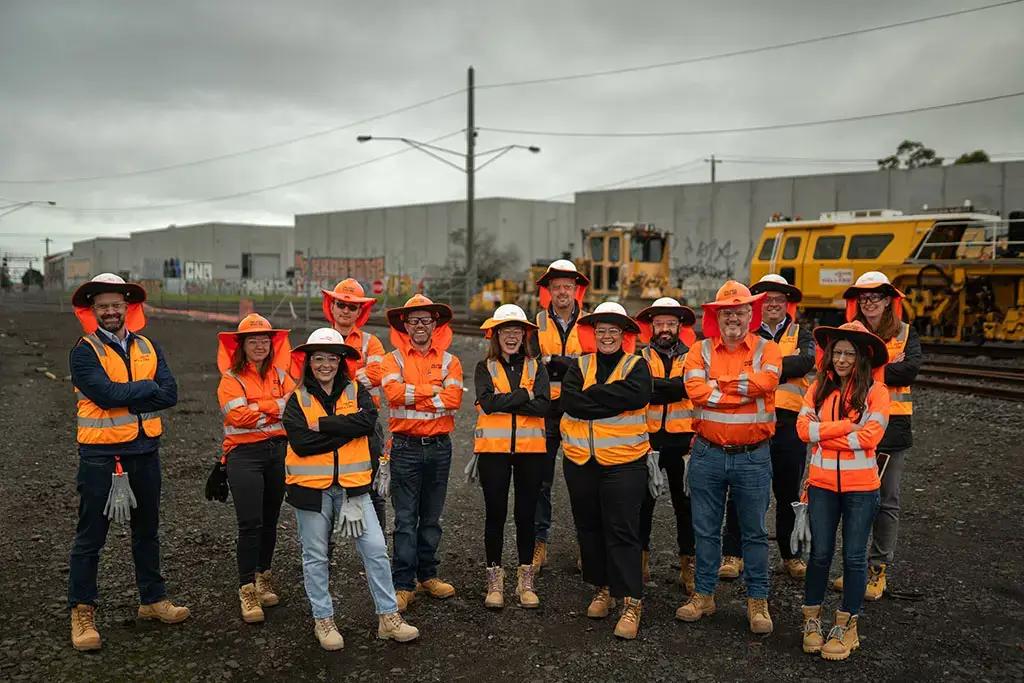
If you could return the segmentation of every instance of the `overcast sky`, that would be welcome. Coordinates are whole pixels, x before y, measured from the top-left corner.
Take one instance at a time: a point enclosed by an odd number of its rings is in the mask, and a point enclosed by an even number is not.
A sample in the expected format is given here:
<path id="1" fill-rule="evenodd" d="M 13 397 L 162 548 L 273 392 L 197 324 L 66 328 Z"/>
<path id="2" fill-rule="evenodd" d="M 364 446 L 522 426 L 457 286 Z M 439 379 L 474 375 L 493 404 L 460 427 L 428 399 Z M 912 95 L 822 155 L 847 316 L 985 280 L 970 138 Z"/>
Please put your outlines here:
<path id="1" fill-rule="evenodd" d="M 1 0 L 0 16 L 0 180 L 44 180 L 125 173 L 230 153 L 353 122 L 462 88 L 471 63 L 482 85 L 662 62 L 806 38 L 989 4 L 996 0 L 749 0 L 632 2 L 587 0 L 415 2 L 133 0 L 113 1 Z M 590 79 L 477 91 L 477 126 L 562 131 L 659 131 L 748 126 L 839 117 L 924 106 L 1024 90 L 1024 3 L 966 15 L 767 53 Z M 76 239 L 210 220 L 291 223 L 297 213 L 463 198 L 465 176 L 415 151 L 327 177 L 259 194 L 171 209 L 86 212 L 68 208 L 156 206 L 225 195 L 314 175 L 400 150 L 390 142 L 356 143 L 357 133 L 431 139 L 465 128 L 465 96 L 461 94 L 421 108 L 300 143 L 221 161 L 145 175 L 76 183 L 0 184 L 0 202 L 53 199 L 61 209 L 25 209 L 0 219 L 0 252 L 41 253 L 43 236 L 55 238 L 51 250 L 67 248 Z M 540 145 L 541 155 L 513 152 L 479 174 L 477 195 L 543 198 L 612 183 L 709 155 L 858 159 L 885 156 L 904 138 L 920 139 L 946 156 L 982 147 L 991 153 L 1024 153 L 1024 97 L 988 104 L 861 122 L 767 132 L 668 138 L 598 139 L 479 133 L 480 150 L 512 143 Z M 720 179 L 873 168 L 871 164 L 756 164 L 732 162 L 718 167 Z M 709 170 L 703 163 L 650 179 L 655 184 L 703 181 Z M 465 138 L 455 135 L 437 143 L 463 148 Z"/>

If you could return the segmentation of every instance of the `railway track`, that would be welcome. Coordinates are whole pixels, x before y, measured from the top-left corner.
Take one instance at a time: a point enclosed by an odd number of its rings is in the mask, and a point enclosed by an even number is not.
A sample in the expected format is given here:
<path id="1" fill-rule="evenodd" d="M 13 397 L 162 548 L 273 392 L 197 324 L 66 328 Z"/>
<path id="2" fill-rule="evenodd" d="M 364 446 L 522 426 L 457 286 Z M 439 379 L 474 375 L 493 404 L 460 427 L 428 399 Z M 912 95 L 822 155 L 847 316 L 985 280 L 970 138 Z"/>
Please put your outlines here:
<path id="1" fill-rule="evenodd" d="M 1015 401 L 1024 401 L 1024 368 L 982 366 L 975 364 L 947 361 L 927 362 L 923 364 L 914 385 L 929 388 L 958 393 L 979 395 Z"/>

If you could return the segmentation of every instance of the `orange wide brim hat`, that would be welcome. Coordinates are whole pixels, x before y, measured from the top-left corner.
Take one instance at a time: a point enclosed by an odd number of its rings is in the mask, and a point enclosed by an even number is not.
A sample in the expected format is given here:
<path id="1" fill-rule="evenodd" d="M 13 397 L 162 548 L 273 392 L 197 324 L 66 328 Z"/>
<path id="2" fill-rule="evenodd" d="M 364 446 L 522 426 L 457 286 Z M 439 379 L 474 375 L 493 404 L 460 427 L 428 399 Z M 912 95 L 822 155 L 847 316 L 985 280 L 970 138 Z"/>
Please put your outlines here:
<path id="1" fill-rule="evenodd" d="M 286 371 L 289 369 L 291 348 L 288 337 L 290 330 L 286 329 L 274 328 L 268 320 L 257 314 L 253 313 L 248 315 L 239 322 L 236 330 L 218 333 L 218 342 L 217 364 L 221 373 L 227 372 L 231 367 L 237 350 L 242 343 L 246 335 L 260 334 L 271 336 L 273 366 Z"/>
<path id="2" fill-rule="evenodd" d="M 764 293 L 753 295 L 747 287 L 738 282 L 729 280 L 718 290 L 715 301 L 702 304 L 703 315 L 702 324 L 702 330 L 705 338 L 712 338 L 720 336 L 720 330 L 717 319 L 718 310 L 749 304 L 752 306 L 752 317 L 749 330 L 754 331 L 760 327 L 762 316 L 762 301 L 764 297 Z"/>
<path id="3" fill-rule="evenodd" d="M 321 289 L 322 296 L 322 310 L 327 321 L 333 326 L 335 322 L 332 304 L 336 301 L 361 305 L 361 309 L 355 324 L 356 329 L 364 326 L 369 318 L 373 306 L 376 302 L 375 298 L 365 296 L 365 291 L 358 281 L 353 278 L 347 278 L 338 283 L 333 290 Z"/>

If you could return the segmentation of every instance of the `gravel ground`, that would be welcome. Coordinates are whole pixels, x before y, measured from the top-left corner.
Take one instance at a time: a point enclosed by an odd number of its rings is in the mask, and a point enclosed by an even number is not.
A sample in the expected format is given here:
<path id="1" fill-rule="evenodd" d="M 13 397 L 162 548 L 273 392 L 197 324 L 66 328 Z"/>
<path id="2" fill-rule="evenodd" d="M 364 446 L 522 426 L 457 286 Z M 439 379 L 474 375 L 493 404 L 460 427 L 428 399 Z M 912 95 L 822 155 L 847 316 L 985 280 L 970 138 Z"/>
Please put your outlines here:
<path id="1" fill-rule="evenodd" d="M 472 393 L 467 394 L 456 432 L 456 452 L 444 523 L 441 572 L 460 592 L 448 602 L 418 601 L 406 616 L 423 632 L 420 641 L 405 646 L 375 640 L 373 608 L 358 557 L 348 544 L 337 555 L 332 578 L 339 626 L 347 641 L 344 651 L 326 654 L 316 643 L 304 594 L 293 513 L 284 506 L 275 572 L 283 604 L 270 610 L 264 625 L 243 625 L 238 615 L 234 559 L 235 526 L 232 506 L 204 501 L 201 486 L 219 449 L 220 415 L 216 404 L 215 325 L 154 319 L 146 331 L 163 346 L 179 382 L 180 402 L 167 419 L 163 444 L 163 569 L 173 598 L 191 607 L 194 618 L 176 627 L 135 621 L 136 600 L 127 530 L 113 527 L 101 562 L 99 623 L 105 646 L 99 653 L 79 654 L 70 647 L 65 600 L 69 550 L 76 520 L 74 406 L 65 359 L 79 331 L 73 317 L 0 309 L 0 374 L 6 389 L 0 397 L 0 428 L 6 444 L 0 466 L 0 591 L 5 606 L 0 626 L 0 680 L 199 680 L 368 678 L 389 675 L 416 680 L 542 679 L 547 680 L 733 680 L 738 679 L 807 680 L 838 676 L 875 680 L 1024 679 L 1024 531 L 1019 512 L 1024 460 L 1021 443 L 1024 405 L 922 391 L 915 393 L 917 442 L 904 477 L 904 523 L 891 585 L 900 591 L 923 593 L 922 601 L 887 599 L 867 606 L 862 621 L 862 648 L 846 664 L 832 664 L 800 653 L 801 585 L 775 574 L 771 607 L 777 630 L 769 637 L 752 636 L 746 629 L 741 582 L 720 585 L 718 615 L 689 626 L 672 620 L 682 595 L 674 584 L 673 516 L 666 500 L 656 512 L 653 566 L 639 640 L 626 643 L 612 638 L 613 619 L 595 623 L 583 616 L 591 592 L 577 575 L 567 497 L 560 469 L 556 477 L 552 562 L 539 581 L 540 610 L 489 612 L 483 608 L 482 494 L 460 477 L 471 447 Z M 470 370 L 483 349 L 478 340 L 458 339 L 453 350 Z M 506 542 L 506 565 L 512 569 L 514 544 L 510 526 Z M 36 368 L 50 368 L 56 381 Z"/>

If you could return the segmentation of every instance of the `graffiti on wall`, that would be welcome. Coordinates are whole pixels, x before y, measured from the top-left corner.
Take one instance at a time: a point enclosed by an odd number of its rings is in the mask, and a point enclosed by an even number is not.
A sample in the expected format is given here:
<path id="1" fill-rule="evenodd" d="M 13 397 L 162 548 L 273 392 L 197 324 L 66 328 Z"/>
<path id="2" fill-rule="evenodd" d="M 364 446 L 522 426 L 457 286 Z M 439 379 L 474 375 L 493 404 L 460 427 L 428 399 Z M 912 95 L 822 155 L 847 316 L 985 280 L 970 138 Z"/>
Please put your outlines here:
<path id="1" fill-rule="evenodd" d="M 302 252 L 296 251 L 294 278 L 296 289 L 301 291 L 305 286 L 305 279 L 308 272 L 313 283 L 317 286 L 330 288 L 340 280 L 351 277 L 365 284 L 385 277 L 384 257 L 312 257 L 307 259 Z"/>
<path id="2" fill-rule="evenodd" d="M 678 255 L 679 264 L 673 271 L 687 301 L 706 300 L 709 293 L 713 295 L 725 280 L 738 277 L 746 262 L 740 259 L 740 249 L 730 240 L 721 241 L 716 238 L 705 240 L 694 240 L 687 234 L 683 239 Z"/>

